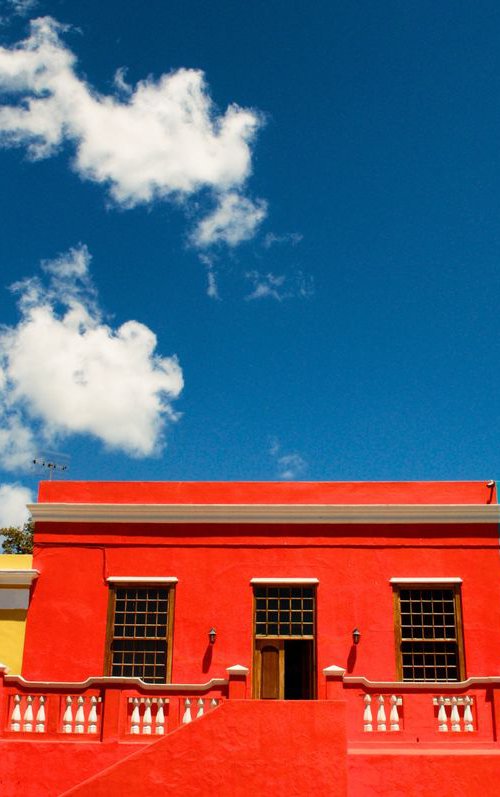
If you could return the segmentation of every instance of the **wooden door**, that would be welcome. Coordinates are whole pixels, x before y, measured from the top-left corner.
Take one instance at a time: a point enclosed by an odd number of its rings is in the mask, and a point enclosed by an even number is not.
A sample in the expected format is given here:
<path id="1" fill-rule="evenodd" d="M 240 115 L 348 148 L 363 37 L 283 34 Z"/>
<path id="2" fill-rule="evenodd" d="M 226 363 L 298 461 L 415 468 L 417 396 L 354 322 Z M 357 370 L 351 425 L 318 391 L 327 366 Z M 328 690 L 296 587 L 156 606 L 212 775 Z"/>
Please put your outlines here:
<path id="1" fill-rule="evenodd" d="M 285 682 L 284 673 L 284 640 L 268 638 L 269 639 L 255 639 L 255 646 L 254 669 L 255 676 L 254 691 L 255 696 L 259 699 L 284 699 Z"/>

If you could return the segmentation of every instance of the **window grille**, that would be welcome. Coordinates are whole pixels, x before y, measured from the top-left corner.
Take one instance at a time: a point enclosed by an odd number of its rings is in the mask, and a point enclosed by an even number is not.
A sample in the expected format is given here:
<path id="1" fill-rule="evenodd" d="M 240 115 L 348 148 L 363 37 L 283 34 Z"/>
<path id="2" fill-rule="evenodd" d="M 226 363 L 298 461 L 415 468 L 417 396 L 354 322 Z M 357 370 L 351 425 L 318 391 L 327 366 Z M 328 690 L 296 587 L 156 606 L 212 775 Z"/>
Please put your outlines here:
<path id="1" fill-rule="evenodd" d="M 167 663 L 168 642 L 171 629 L 170 593 L 172 589 L 152 586 L 147 588 L 127 587 L 114 590 L 113 613 L 109 651 L 109 674 L 116 677 L 138 677 L 149 683 L 165 683 L 167 679 Z"/>
<path id="2" fill-rule="evenodd" d="M 461 627 L 460 596 L 458 588 L 445 589 L 407 588 L 396 589 L 397 613 L 397 629 L 399 637 L 399 668 L 402 681 L 425 681 L 442 682 L 463 680 L 463 653 Z"/>
<path id="3" fill-rule="evenodd" d="M 255 635 L 258 637 L 273 636 L 297 638 L 314 638 L 315 628 L 315 590 L 310 587 L 289 587 L 263 586 L 254 588 L 255 602 Z"/>

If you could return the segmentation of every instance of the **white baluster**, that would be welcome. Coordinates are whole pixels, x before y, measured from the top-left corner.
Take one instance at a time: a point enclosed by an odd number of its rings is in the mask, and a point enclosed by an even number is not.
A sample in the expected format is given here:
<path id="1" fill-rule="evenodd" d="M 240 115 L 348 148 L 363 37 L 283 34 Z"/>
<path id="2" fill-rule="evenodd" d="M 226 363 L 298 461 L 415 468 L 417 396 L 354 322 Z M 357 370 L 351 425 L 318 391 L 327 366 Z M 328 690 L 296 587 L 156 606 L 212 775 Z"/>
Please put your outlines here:
<path id="1" fill-rule="evenodd" d="M 85 720 L 84 707 L 84 696 L 79 696 L 77 700 L 77 709 L 75 717 L 75 733 L 84 733 Z"/>
<path id="2" fill-rule="evenodd" d="M 97 733 L 97 697 L 93 696 L 90 699 L 90 703 L 91 707 L 89 712 L 88 721 L 88 733 L 93 734 Z"/>
<path id="3" fill-rule="evenodd" d="M 63 733 L 72 733 L 73 720 L 72 701 L 72 696 L 66 696 L 66 708 L 63 717 Z"/>
<path id="4" fill-rule="evenodd" d="M 472 713 L 471 708 L 472 699 L 467 695 L 464 700 L 465 705 L 464 714 L 464 730 L 467 732 L 471 732 L 474 730 L 473 723 L 473 717 Z"/>
<path id="5" fill-rule="evenodd" d="M 364 698 L 365 707 L 363 716 L 364 728 L 364 732 L 372 732 L 373 730 L 372 720 L 371 701 L 371 696 L 367 693 Z"/>
<path id="6" fill-rule="evenodd" d="M 139 699 L 135 697 L 132 702 L 134 707 L 132 712 L 131 719 L 131 734 L 140 734 L 140 716 Z"/>
<path id="7" fill-rule="evenodd" d="M 35 731 L 39 733 L 44 733 L 45 731 L 46 714 L 45 709 L 45 704 L 46 698 L 43 696 L 39 696 L 39 707 L 36 716 L 36 720 Z"/>
<path id="8" fill-rule="evenodd" d="M 145 701 L 145 709 L 143 717 L 143 722 L 142 733 L 147 735 L 151 735 L 152 729 L 151 699 L 147 698 Z"/>
<path id="9" fill-rule="evenodd" d="M 21 695 L 14 695 L 14 707 L 11 718 L 11 730 L 18 733 L 21 729 L 21 709 L 20 711 Z"/>
<path id="10" fill-rule="evenodd" d="M 182 722 L 183 724 L 187 724 L 191 722 L 192 721 L 191 708 L 191 702 L 189 698 L 186 698 L 184 703 L 185 707 L 184 716 L 183 714 Z"/>
<path id="11" fill-rule="evenodd" d="M 26 699 L 26 703 L 27 703 L 23 719 L 23 732 L 33 732 L 33 709 L 32 705 L 33 701 L 33 697 L 29 695 Z"/>
<path id="12" fill-rule="evenodd" d="M 398 698 L 393 694 L 390 699 L 391 706 L 390 715 L 390 731 L 400 731 L 400 724 L 398 710 Z"/>
<path id="13" fill-rule="evenodd" d="M 377 716 L 377 731 L 387 731 L 386 719 L 386 715 L 384 703 L 384 696 L 380 694 L 378 698 L 379 706 Z"/>
<path id="14" fill-rule="evenodd" d="M 218 706 L 218 702 L 215 698 L 211 698 L 213 699 L 210 702 L 210 708 L 212 709 Z"/>
<path id="15" fill-rule="evenodd" d="M 438 730 L 441 732 L 448 732 L 448 720 L 445 703 L 445 699 L 439 696 L 438 701 L 439 708 L 438 713 Z"/>
<path id="16" fill-rule="evenodd" d="M 165 726 L 164 703 L 164 699 L 158 699 L 158 703 L 155 721 L 155 733 L 158 735 L 163 735 L 165 731 Z"/>
<path id="17" fill-rule="evenodd" d="M 452 705 L 451 714 L 451 728 L 452 732 L 459 732 L 461 729 L 459 712 L 457 702 L 457 698 L 453 697 L 451 701 Z"/>
<path id="18" fill-rule="evenodd" d="M 196 718 L 201 718 L 204 714 L 204 700 L 200 697 L 198 701 L 198 709 L 197 713 Z"/>

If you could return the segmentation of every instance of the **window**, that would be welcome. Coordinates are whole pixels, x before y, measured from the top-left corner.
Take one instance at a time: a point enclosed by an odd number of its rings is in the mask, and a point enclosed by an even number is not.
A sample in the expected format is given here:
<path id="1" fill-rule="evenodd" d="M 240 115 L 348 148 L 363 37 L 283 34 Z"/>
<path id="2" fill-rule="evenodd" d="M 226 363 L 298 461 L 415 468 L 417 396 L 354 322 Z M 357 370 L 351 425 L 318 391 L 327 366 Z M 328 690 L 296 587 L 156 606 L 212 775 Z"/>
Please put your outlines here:
<path id="1" fill-rule="evenodd" d="M 436 682 L 459 681 L 465 679 L 461 618 L 460 589 L 458 585 L 445 584 L 431 588 L 425 585 L 407 587 L 399 583 L 395 588 L 395 603 L 398 677 L 405 681 L 431 681 Z"/>
<path id="2" fill-rule="evenodd" d="M 315 591 L 312 587 L 297 586 L 293 587 L 275 586 L 261 586 L 254 588 L 255 602 L 255 633 L 257 637 L 270 636 L 309 638 L 314 638 Z"/>
<path id="3" fill-rule="evenodd" d="M 106 657 L 106 674 L 118 677 L 138 677 L 149 683 L 165 683 L 170 680 L 172 645 L 173 596 L 174 592 L 172 587 L 150 585 L 146 586 L 137 586 L 117 585 L 111 588 Z"/>

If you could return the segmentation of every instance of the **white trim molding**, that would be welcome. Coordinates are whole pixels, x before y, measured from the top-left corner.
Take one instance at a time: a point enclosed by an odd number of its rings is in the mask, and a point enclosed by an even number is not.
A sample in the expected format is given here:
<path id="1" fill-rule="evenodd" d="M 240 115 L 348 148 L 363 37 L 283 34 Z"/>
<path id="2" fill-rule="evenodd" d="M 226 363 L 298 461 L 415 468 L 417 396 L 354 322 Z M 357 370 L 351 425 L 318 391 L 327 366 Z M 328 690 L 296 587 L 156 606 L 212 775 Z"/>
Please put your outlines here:
<path id="1" fill-rule="evenodd" d="M 225 523 L 252 524 L 271 523 L 302 524 L 470 524 L 496 523 L 500 522 L 500 506 L 496 504 L 441 504 L 437 505 L 411 504 L 332 505 L 318 504 L 126 504 L 61 503 L 44 502 L 27 505 L 35 522 L 44 521 L 67 523 L 176 523 Z"/>
<path id="2" fill-rule="evenodd" d="M 442 585 L 459 584 L 464 583 L 460 577 L 401 577 L 395 577 L 390 579 L 390 584 L 401 585 L 423 585 L 427 584 L 436 585 Z"/>
<path id="3" fill-rule="evenodd" d="M 46 689 L 53 688 L 63 690 L 68 692 L 77 691 L 100 686 L 122 686 L 125 690 L 134 687 L 138 687 L 148 692 L 203 692 L 216 687 L 228 686 L 228 678 L 213 678 L 205 683 L 184 684 L 162 683 L 148 683 L 137 677 L 123 677 L 101 676 L 90 677 L 81 682 L 37 681 L 29 681 L 20 675 L 5 675 L 4 680 L 6 685 L 19 685 L 29 689 Z"/>
<path id="4" fill-rule="evenodd" d="M 0 587 L 9 586 L 15 586 L 30 587 L 33 582 L 39 575 L 39 571 L 34 569 L 19 570 L 17 569 L 8 569 L 4 570 L 0 570 Z"/>
<path id="5" fill-rule="evenodd" d="M 178 583 L 178 578 L 171 576 L 164 577 L 146 576 L 109 576 L 105 580 L 110 583 L 127 584 L 174 584 Z"/>
<path id="6" fill-rule="evenodd" d="M 306 577 L 307 578 L 290 578 L 285 577 L 281 578 L 251 578 L 249 582 L 253 585 L 315 585 L 319 584 L 319 579 Z"/>

